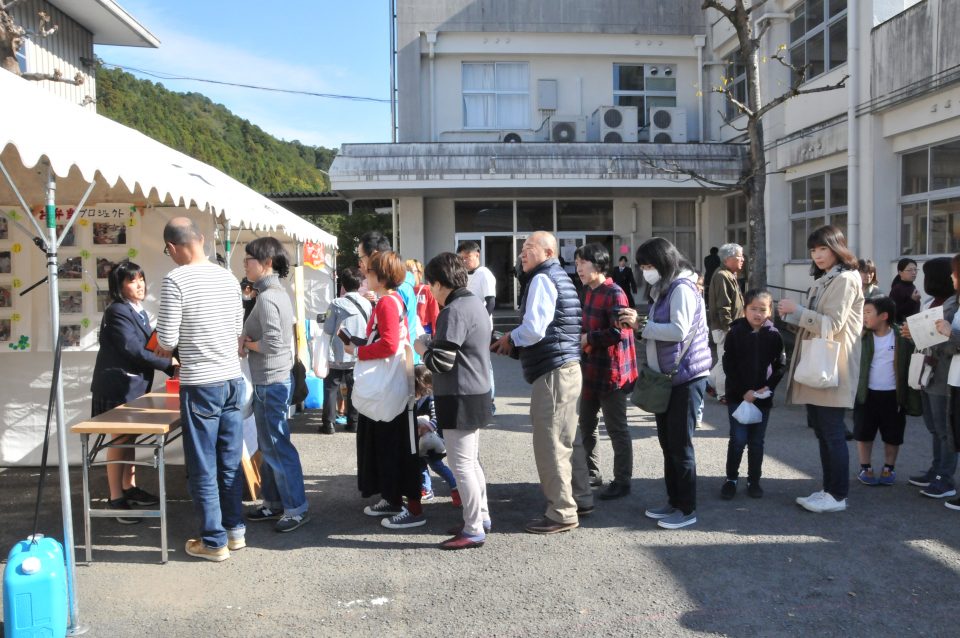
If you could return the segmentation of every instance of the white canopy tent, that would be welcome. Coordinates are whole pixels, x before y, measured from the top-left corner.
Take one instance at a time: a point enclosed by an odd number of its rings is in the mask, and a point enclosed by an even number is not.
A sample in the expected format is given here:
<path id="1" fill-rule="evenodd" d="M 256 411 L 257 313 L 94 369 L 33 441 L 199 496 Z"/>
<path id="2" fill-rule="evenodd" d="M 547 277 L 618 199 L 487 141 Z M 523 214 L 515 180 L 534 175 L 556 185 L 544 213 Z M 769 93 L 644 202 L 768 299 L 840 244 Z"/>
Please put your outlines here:
<path id="1" fill-rule="evenodd" d="M 158 299 L 150 293 L 173 263 L 158 260 L 163 248 L 159 230 L 168 218 L 181 213 L 195 218 L 209 241 L 221 231 L 229 261 L 230 239 L 241 229 L 275 236 L 297 244 L 292 252 L 299 255 L 302 242 L 320 244 L 333 254 L 337 239 L 214 168 L 170 148 L 134 130 L 65 101 L 12 74 L 0 71 L 0 92 L 5 102 L 0 118 L 0 342 L 9 369 L 19 371 L 8 375 L 0 405 L 0 463 L 37 461 L 43 437 L 43 415 L 52 377 L 53 349 L 60 327 L 65 298 L 60 293 L 58 250 L 66 235 L 85 233 L 87 250 L 79 244 L 68 250 L 77 265 L 77 281 L 64 280 L 64 287 L 76 289 L 76 316 L 95 313 L 97 299 L 83 279 L 90 276 L 98 291 L 96 267 L 103 237 L 91 235 L 89 226 L 101 225 L 88 217 L 108 210 L 114 203 L 121 220 L 108 220 L 124 240 L 108 240 L 123 246 L 106 247 L 106 256 L 128 256 L 148 269 L 148 307 Z M 65 428 L 69 422 L 88 416 L 89 375 L 96 355 L 78 346 L 76 355 L 65 351 L 56 407 L 57 445 L 64 519 L 64 545 L 67 552 L 72 628 L 78 627 L 73 577 L 74 553 Z M 44 273 L 48 276 L 46 295 L 40 289 L 24 297 L 21 292 Z M 28 348 L 22 338 L 18 343 L 13 333 L 32 331 L 41 335 Z M 42 239 L 44 256 L 38 255 L 32 245 L 35 237 Z M 25 440 L 32 442 L 32 454 L 20 454 Z M 97 330 L 94 322 L 84 316 L 84 330 Z M 11 446 L 19 447 L 13 459 L 3 451 Z M 71 391 L 65 402 L 63 389 L 65 382 Z M 61 219 L 60 208 L 68 209 Z"/>

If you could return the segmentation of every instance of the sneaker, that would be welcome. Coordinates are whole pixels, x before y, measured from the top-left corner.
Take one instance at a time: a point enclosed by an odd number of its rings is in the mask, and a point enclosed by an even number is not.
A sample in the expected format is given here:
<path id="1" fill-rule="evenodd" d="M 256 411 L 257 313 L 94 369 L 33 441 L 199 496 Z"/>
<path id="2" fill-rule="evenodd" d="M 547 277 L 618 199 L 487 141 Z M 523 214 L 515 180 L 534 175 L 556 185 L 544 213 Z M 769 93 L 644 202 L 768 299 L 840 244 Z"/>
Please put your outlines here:
<path id="1" fill-rule="evenodd" d="M 303 514 L 296 516 L 289 516 L 285 515 L 275 524 L 275 531 L 282 533 L 294 531 L 306 523 L 310 520 L 309 514 L 305 511 Z"/>
<path id="2" fill-rule="evenodd" d="M 345 415 L 341 415 L 336 417 L 335 422 L 336 425 L 344 426 L 347 425 L 348 420 L 346 416 Z"/>
<path id="3" fill-rule="evenodd" d="M 858 474 L 858 479 L 862 484 L 870 486 L 875 486 L 879 484 L 879 482 L 874 473 L 873 468 L 867 468 L 865 469 L 861 469 Z"/>
<path id="4" fill-rule="evenodd" d="M 589 477 L 589 483 L 590 487 L 599 487 L 603 485 L 603 479 L 601 474 L 591 474 Z"/>
<path id="5" fill-rule="evenodd" d="M 619 482 L 615 480 L 609 483 L 606 489 L 601 492 L 598 496 L 601 500 L 611 500 L 627 496 L 630 492 L 630 485 Z"/>
<path id="6" fill-rule="evenodd" d="M 823 498 L 826 493 L 822 491 L 817 491 L 806 497 L 797 497 L 795 500 L 796 503 L 805 509 L 809 509 L 808 506 L 809 504 L 813 504 L 817 502 Z"/>
<path id="7" fill-rule="evenodd" d="M 579 522 L 564 523 L 560 523 L 545 517 L 544 518 L 530 522 L 523 528 L 527 533 L 543 535 L 549 535 L 570 531 L 579 527 Z"/>
<path id="8" fill-rule="evenodd" d="M 227 546 L 215 549 L 205 546 L 201 539 L 190 539 L 186 542 L 185 551 L 188 555 L 204 559 L 215 562 L 220 562 L 229 558 L 230 554 Z"/>
<path id="9" fill-rule="evenodd" d="M 960 511 L 960 498 L 952 498 L 954 499 L 949 499 L 944 502 L 945 507 L 950 508 L 948 509 L 956 510 Z"/>
<path id="10" fill-rule="evenodd" d="M 752 482 L 748 482 L 747 491 L 748 496 L 752 498 L 762 498 L 764 494 L 764 491 L 757 480 Z"/>
<path id="11" fill-rule="evenodd" d="M 133 506 L 142 507 L 154 506 L 159 504 L 159 498 L 135 486 L 127 490 L 123 490 L 123 494 L 126 502 Z"/>
<path id="12" fill-rule="evenodd" d="M 451 497 L 452 505 L 456 508 L 462 508 L 462 502 L 460 494 L 457 488 L 451 489 Z"/>
<path id="13" fill-rule="evenodd" d="M 936 476 L 932 471 L 928 470 L 927 472 L 915 475 L 911 475 L 908 479 L 908 483 L 915 486 L 926 488 Z"/>
<path id="14" fill-rule="evenodd" d="M 382 499 L 374 505 L 365 507 L 363 513 L 369 516 L 375 517 L 392 516 L 400 514 L 403 508 L 394 507 L 389 502 L 384 499 Z"/>
<path id="15" fill-rule="evenodd" d="M 843 511 L 847 508 L 847 499 L 843 499 L 837 500 L 830 494 L 826 492 L 820 492 L 821 496 L 817 499 L 813 499 L 807 500 L 805 505 L 801 505 L 807 510 L 816 513 L 827 513 Z"/>
<path id="16" fill-rule="evenodd" d="M 428 502 L 434 500 L 435 496 L 434 492 L 431 490 L 421 489 L 421 502 Z"/>
<path id="17" fill-rule="evenodd" d="M 737 488 L 737 481 L 735 480 L 727 479 L 723 484 L 721 488 L 720 493 L 721 498 L 725 500 L 729 500 L 733 499 L 736 494 Z"/>
<path id="18" fill-rule="evenodd" d="M 583 517 L 591 515 L 595 510 L 595 506 L 591 505 L 579 506 L 578 504 L 577 511 L 578 517 Z"/>
<path id="19" fill-rule="evenodd" d="M 439 544 L 439 548 L 443 550 L 458 550 L 482 547 L 486 537 L 473 537 L 460 534 Z"/>
<path id="20" fill-rule="evenodd" d="M 675 510 L 674 513 L 667 517 L 660 519 L 657 524 L 659 527 L 667 529 L 678 529 L 697 523 L 696 511 L 684 515 L 680 510 Z"/>
<path id="21" fill-rule="evenodd" d="M 133 509 L 123 496 L 122 498 L 108 500 L 107 504 L 107 508 L 111 510 L 118 510 L 120 511 Z M 120 524 L 129 525 L 141 523 L 141 518 L 135 518 L 120 516 L 118 516 L 114 519 Z"/>
<path id="22" fill-rule="evenodd" d="M 385 518 L 381 521 L 382 526 L 391 529 L 404 529 L 422 526 L 426 523 L 426 519 L 422 514 L 418 516 L 413 514 L 404 507 L 402 511 L 391 517 Z"/>
<path id="23" fill-rule="evenodd" d="M 255 522 L 257 521 L 278 520 L 282 517 L 283 513 L 282 510 L 274 510 L 268 507 L 260 506 L 246 513 L 247 520 Z"/>
<path id="24" fill-rule="evenodd" d="M 228 537 L 227 549 L 230 551 L 236 551 L 242 549 L 246 547 L 245 537 L 231 538 Z"/>
<path id="25" fill-rule="evenodd" d="M 335 434 L 336 431 L 334 425 L 330 423 L 324 423 L 318 427 L 318 433 L 326 435 L 330 435 Z"/>
<path id="26" fill-rule="evenodd" d="M 878 480 L 879 485 L 885 486 L 889 486 L 894 485 L 896 477 L 896 473 L 895 471 L 884 468 Z"/>
<path id="27" fill-rule="evenodd" d="M 930 483 L 927 487 L 921 489 L 920 494 L 933 498 L 943 498 L 956 496 L 956 490 L 951 484 L 944 480 L 938 475 Z"/>
<path id="28" fill-rule="evenodd" d="M 654 509 L 649 509 L 645 510 L 645 515 L 649 518 L 658 520 L 666 518 L 679 511 L 673 507 L 668 505 L 663 507 Z"/>

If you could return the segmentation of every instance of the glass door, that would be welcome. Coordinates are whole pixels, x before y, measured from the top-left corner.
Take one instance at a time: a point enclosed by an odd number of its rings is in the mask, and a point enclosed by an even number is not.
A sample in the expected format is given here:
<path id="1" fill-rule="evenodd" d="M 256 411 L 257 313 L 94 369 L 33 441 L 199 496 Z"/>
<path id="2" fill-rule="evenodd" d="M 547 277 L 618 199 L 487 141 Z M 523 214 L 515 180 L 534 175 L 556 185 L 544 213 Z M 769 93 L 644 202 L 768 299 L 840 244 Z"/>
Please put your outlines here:
<path id="1" fill-rule="evenodd" d="M 496 308 L 504 308 L 509 309 L 515 307 L 514 278 L 513 274 L 516 256 L 513 250 L 513 234 L 508 235 L 485 235 L 484 240 L 484 252 L 481 256 L 482 262 L 493 274 L 496 279 Z"/>

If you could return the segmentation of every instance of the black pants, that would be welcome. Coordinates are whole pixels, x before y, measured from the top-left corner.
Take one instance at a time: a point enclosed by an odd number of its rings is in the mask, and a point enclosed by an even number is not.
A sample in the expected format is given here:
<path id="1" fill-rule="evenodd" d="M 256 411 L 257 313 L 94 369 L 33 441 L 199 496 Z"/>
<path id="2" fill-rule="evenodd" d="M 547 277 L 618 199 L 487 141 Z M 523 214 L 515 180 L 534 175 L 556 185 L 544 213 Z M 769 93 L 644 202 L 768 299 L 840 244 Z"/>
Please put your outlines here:
<path id="1" fill-rule="evenodd" d="M 346 410 L 349 426 L 356 428 L 358 420 L 358 412 L 352 405 L 353 375 L 353 369 L 344 370 L 331 368 L 327 376 L 324 380 L 324 396 L 322 421 L 324 425 L 335 423 L 337 416 L 337 405 L 341 390 L 341 386 L 346 386 L 347 390 L 345 397 Z"/>
<path id="2" fill-rule="evenodd" d="M 664 476 L 670 506 L 688 514 L 696 510 L 696 464 L 692 438 L 699 412 L 702 407 L 706 384 L 706 376 L 672 387 L 668 408 L 665 413 L 655 415 L 658 437 L 664 458 Z"/>

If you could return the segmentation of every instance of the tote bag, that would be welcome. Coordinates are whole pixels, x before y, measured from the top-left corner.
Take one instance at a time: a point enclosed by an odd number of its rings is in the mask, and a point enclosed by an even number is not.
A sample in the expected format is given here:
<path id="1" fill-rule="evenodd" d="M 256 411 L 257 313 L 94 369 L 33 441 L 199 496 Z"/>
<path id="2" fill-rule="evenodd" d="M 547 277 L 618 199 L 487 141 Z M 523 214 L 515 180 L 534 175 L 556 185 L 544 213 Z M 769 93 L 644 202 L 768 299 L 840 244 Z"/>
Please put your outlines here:
<path id="1" fill-rule="evenodd" d="M 933 369 L 926 363 L 926 355 L 920 352 L 911 354 L 908 376 L 908 385 L 911 389 L 920 390 L 927 386 Z M 951 361 L 951 372 L 953 369 L 953 364 Z"/>
<path id="2" fill-rule="evenodd" d="M 833 335 L 828 318 L 823 316 L 821 335 L 804 341 L 801 351 L 801 355 L 794 372 L 794 381 L 812 388 L 833 388 L 839 386 L 839 373 L 838 368 L 840 348 L 839 342 L 833 340 Z"/>
<path id="3" fill-rule="evenodd" d="M 397 351 L 393 355 L 380 359 L 357 361 L 354 370 L 354 382 L 352 401 L 358 412 L 375 421 L 386 422 L 391 421 L 406 409 L 413 394 L 413 356 L 403 324 L 402 306 L 393 294 L 379 301 L 384 304 L 385 299 L 392 299 L 400 309 L 401 332 Z M 375 319 L 368 342 L 372 343 L 377 332 Z"/>

